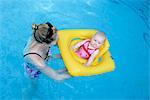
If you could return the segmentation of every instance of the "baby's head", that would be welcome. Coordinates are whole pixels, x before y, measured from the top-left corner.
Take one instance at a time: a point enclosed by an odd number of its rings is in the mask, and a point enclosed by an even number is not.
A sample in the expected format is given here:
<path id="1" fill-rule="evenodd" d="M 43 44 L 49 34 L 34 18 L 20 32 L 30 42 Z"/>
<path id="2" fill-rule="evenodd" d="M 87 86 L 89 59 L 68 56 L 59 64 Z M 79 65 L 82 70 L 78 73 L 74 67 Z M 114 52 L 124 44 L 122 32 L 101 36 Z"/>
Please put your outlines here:
<path id="1" fill-rule="evenodd" d="M 91 42 L 90 43 L 93 48 L 100 48 L 100 47 L 104 42 L 106 38 L 104 33 L 103 32 L 99 32 L 99 31 L 91 38 Z"/>

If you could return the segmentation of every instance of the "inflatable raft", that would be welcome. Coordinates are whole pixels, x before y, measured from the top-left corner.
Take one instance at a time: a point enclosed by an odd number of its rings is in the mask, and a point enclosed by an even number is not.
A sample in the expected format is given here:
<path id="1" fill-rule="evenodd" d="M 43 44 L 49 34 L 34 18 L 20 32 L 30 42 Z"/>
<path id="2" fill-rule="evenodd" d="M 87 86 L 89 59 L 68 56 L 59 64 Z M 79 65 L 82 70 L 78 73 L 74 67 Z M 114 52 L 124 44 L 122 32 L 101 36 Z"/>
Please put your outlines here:
<path id="1" fill-rule="evenodd" d="M 84 66 L 84 63 L 88 60 L 79 57 L 72 49 L 71 47 L 76 44 L 76 43 L 85 39 L 91 38 L 97 31 L 92 29 L 73 29 L 71 30 L 62 30 L 58 31 L 58 35 L 59 39 L 58 41 L 58 45 L 60 49 L 61 54 L 65 64 L 69 72 L 72 76 L 89 76 L 93 75 L 100 74 L 112 71 L 115 69 L 115 64 L 108 49 L 109 49 L 109 45 L 110 46 L 108 41 L 107 38 L 102 46 L 101 45 L 100 52 L 95 59 L 91 66 Z"/>

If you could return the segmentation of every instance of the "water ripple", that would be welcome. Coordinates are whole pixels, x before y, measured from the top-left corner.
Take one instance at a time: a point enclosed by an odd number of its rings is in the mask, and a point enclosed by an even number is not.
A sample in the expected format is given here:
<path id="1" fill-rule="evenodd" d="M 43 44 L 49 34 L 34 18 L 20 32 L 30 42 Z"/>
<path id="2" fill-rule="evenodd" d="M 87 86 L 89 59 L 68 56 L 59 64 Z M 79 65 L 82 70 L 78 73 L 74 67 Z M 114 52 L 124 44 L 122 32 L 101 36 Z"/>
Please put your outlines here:
<path id="1" fill-rule="evenodd" d="M 150 49 L 150 35 L 149 34 L 144 32 L 143 35 L 144 40 L 145 42 L 148 46 Z"/>
<path id="2" fill-rule="evenodd" d="M 134 3 L 132 2 L 126 2 L 122 0 L 111 0 L 111 2 L 117 4 L 117 5 L 122 4 L 129 8 L 139 16 L 143 21 L 148 29 L 150 30 L 150 27 L 148 23 L 149 17 L 147 14 L 147 11 L 149 11 L 149 7 L 145 4 L 141 2 L 141 5 L 140 6 L 136 6 L 132 5 Z M 139 0 L 139 2 L 140 2 L 140 1 Z"/>

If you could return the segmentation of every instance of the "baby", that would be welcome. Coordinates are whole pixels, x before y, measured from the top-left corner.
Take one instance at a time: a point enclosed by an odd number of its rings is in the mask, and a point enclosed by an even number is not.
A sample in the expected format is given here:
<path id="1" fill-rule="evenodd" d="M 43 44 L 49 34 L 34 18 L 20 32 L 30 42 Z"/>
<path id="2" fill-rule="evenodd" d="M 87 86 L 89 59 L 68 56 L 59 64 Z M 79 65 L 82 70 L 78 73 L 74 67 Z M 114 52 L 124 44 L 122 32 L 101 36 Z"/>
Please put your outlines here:
<path id="1" fill-rule="evenodd" d="M 106 38 L 104 33 L 102 32 L 98 32 L 90 39 L 86 39 L 80 42 L 79 42 L 73 46 L 72 47 L 72 48 L 76 53 L 79 57 L 86 59 L 87 59 L 87 63 L 86 61 L 85 66 L 90 66 L 94 60 L 97 55 L 98 55 L 100 51 L 99 49 L 104 42 Z"/>

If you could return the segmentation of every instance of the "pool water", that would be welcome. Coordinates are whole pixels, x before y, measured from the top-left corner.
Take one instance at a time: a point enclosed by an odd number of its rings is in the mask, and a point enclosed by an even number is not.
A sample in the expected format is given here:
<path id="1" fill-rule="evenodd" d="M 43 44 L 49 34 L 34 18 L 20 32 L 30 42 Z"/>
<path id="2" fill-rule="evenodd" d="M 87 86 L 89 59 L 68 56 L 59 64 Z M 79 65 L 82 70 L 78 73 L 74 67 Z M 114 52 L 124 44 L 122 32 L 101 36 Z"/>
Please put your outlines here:
<path id="1" fill-rule="evenodd" d="M 149 60 L 150 52 L 149 54 L 150 42 L 150 25 L 149 27 L 150 1 L 148 0 L 0 0 L 0 100 L 18 100 L 22 99 L 29 100 L 93 100 L 113 100 L 129 99 L 131 100 L 135 99 L 142 100 L 148 100 L 149 96 L 149 66 L 150 68 Z M 24 75 L 23 63 L 23 59 L 22 54 L 25 44 L 32 33 L 31 25 L 34 23 L 38 24 L 48 22 L 46 21 L 52 22 L 59 30 L 64 29 L 85 29 L 97 29 L 105 32 L 109 41 L 111 46 L 110 49 L 112 55 L 115 61 L 116 67 L 115 71 L 105 74 L 86 77 L 74 77 L 67 80 L 63 82 L 57 82 L 43 75 L 37 80 L 31 83 Z M 56 69 L 63 68 L 65 65 L 61 59 L 52 59 L 49 63 L 49 65 Z M 52 49 L 53 54 L 59 53 L 59 50 L 57 46 L 53 46 Z"/>

